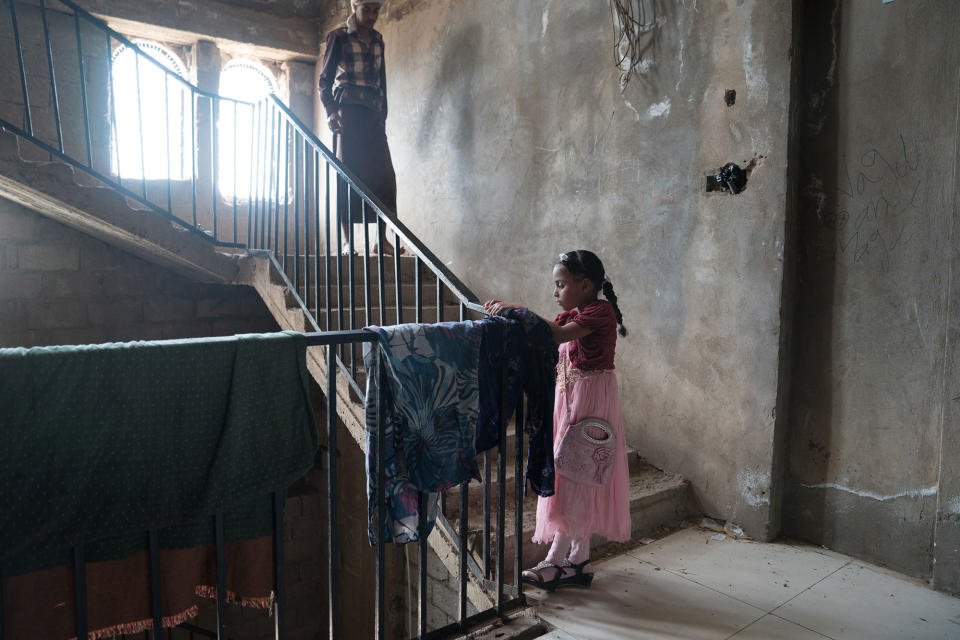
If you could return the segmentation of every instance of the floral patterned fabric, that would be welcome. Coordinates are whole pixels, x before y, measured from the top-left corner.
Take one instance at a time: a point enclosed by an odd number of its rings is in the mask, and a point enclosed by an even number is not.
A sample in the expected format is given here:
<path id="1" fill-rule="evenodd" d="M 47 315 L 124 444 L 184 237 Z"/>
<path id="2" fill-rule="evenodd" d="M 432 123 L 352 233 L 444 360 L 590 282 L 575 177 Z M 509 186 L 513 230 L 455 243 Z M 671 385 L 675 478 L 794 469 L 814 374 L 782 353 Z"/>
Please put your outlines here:
<path id="1" fill-rule="evenodd" d="M 386 515 L 386 540 L 402 545 L 430 534 L 436 517 L 438 492 L 480 476 L 475 459 L 475 439 L 478 408 L 478 358 L 483 329 L 474 321 L 430 325 L 410 324 L 387 327 L 368 327 L 378 334 L 382 363 L 380 376 L 368 376 L 366 395 L 368 534 L 372 545 L 377 544 L 376 515 L 377 395 L 379 391 L 385 435 Z M 418 532 L 418 500 L 420 492 L 427 493 L 427 531 Z M 364 360 L 368 372 L 374 367 L 374 349 L 365 347 Z"/>

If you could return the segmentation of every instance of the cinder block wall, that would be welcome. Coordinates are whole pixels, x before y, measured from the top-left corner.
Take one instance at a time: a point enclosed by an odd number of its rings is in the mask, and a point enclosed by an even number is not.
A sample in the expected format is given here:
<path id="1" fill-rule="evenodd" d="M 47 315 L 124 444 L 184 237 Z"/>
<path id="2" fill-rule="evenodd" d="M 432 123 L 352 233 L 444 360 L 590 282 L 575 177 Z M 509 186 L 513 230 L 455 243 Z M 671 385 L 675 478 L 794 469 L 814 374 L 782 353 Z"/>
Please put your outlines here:
<path id="1" fill-rule="evenodd" d="M 240 333 L 277 331 L 278 327 L 254 289 L 245 287 L 196 283 L 39 215 L 7 200 L 0 200 L 0 347 L 29 346 L 230 335 Z"/>

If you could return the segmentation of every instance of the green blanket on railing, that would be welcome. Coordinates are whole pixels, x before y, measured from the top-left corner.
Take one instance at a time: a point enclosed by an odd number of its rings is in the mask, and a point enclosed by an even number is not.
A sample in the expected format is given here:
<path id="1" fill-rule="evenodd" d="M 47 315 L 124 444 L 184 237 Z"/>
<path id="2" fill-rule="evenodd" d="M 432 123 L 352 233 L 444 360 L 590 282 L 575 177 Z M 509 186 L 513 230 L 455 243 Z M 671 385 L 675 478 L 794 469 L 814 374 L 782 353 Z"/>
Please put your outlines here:
<path id="1" fill-rule="evenodd" d="M 311 409 L 303 337 L 292 332 L 218 338 L 71 346 L 0 349 L 0 571 L 5 577 L 70 562 L 71 547 L 82 543 L 87 561 L 117 559 L 146 547 L 148 529 L 158 528 L 161 548 L 186 548 L 213 543 L 212 514 L 223 512 L 227 541 L 269 535 L 272 530 L 271 492 L 284 490 L 312 465 L 318 441 Z"/>

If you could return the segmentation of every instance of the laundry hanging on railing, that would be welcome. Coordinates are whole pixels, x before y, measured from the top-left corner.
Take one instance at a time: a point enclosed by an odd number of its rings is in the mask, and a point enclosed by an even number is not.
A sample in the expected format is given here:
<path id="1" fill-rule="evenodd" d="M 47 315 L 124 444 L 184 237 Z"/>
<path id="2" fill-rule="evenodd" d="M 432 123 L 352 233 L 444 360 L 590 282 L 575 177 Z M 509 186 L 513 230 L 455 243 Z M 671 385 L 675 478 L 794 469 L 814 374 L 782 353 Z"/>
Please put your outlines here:
<path id="1" fill-rule="evenodd" d="M 503 316 L 489 316 L 477 322 L 484 328 L 479 361 L 480 401 L 475 450 L 479 453 L 498 446 L 502 421 L 509 421 L 521 396 L 525 394 L 527 399 L 523 427 L 529 442 L 525 477 L 533 491 L 543 498 L 554 495 L 553 418 L 556 367 L 558 359 L 558 349 L 549 325 L 528 309 L 507 309 Z"/>
<path id="2" fill-rule="evenodd" d="M 71 548 L 82 544 L 87 564 L 89 626 L 95 638 L 152 627 L 146 555 L 147 530 L 158 530 L 164 624 L 175 624 L 196 611 L 196 595 L 214 595 L 216 582 L 212 568 L 213 514 L 223 513 L 227 560 L 227 599 L 255 606 L 269 606 L 273 584 L 271 492 L 285 490 L 312 465 L 318 442 L 310 402 L 303 335 L 280 333 L 219 338 L 95 345 L 0 349 L 0 502 L 5 508 L 0 524 L 0 566 L 5 584 L 8 638 L 67 637 L 74 635 Z"/>
<path id="3" fill-rule="evenodd" d="M 376 520 L 377 397 L 381 403 L 385 445 L 386 540 L 402 545 L 429 534 L 435 522 L 439 492 L 480 477 L 475 458 L 480 446 L 485 450 L 498 445 L 501 422 L 512 416 L 523 391 L 528 393 L 527 429 L 531 443 L 526 476 L 536 492 L 547 497 L 553 493 L 552 425 L 554 370 L 558 354 L 549 326 L 528 310 L 517 310 L 506 317 L 493 317 L 478 321 L 367 327 L 379 335 L 378 347 L 382 357 L 380 378 L 368 376 L 366 395 L 368 534 L 372 545 L 377 543 Z M 419 531 L 419 494 L 427 493 L 427 531 Z M 374 370 L 374 350 L 364 345 L 364 362 L 368 371 Z"/>
<path id="4" fill-rule="evenodd" d="M 436 517 L 438 492 L 480 476 L 475 459 L 475 436 L 479 395 L 477 369 L 482 328 L 474 322 L 452 322 L 433 325 L 407 324 L 388 327 L 369 327 L 379 335 L 378 346 L 382 355 L 380 379 L 368 375 L 366 397 L 367 468 L 369 534 L 372 545 L 376 543 L 375 510 L 376 501 L 377 415 L 376 399 L 379 395 L 383 410 L 382 421 L 386 443 L 384 451 L 387 513 L 386 539 L 402 545 L 429 534 Z M 418 532 L 418 500 L 420 492 L 427 493 L 428 527 L 426 532 Z M 374 347 L 364 344 L 364 360 L 367 371 L 374 370 Z"/>

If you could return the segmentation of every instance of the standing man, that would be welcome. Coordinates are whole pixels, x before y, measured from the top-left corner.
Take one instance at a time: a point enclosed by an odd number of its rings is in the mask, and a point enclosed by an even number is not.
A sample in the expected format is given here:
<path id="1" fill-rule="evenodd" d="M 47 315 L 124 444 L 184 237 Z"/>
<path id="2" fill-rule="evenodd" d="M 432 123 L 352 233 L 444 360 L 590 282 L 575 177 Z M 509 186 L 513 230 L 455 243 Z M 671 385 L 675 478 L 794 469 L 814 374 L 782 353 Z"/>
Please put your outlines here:
<path id="1" fill-rule="evenodd" d="M 374 27 L 381 9 L 381 1 L 351 0 L 352 11 L 344 26 L 330 32 L 327 36 L 319 79 L 320 97 L 327 115 L 327 123 L 335 137 L 338 159 L 392 211 L 396 212 L 396 179 L 385 131 L 385 120 L 387 113 L 386 80 L 383 37 Z M 364 222 L 361 198 L 339 178 L 337 204 L 338 216 L 343 234 L 342 253 L 349 253 L 349 234 L 351 225 Z M 393 247 L 384 239 L 383 254 L 393 254 Z M 368 221 L 376 222 L 372 211 L 367 214 Z"/>

